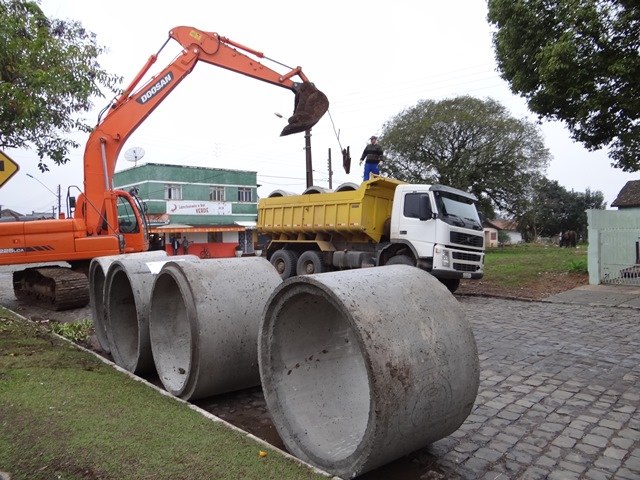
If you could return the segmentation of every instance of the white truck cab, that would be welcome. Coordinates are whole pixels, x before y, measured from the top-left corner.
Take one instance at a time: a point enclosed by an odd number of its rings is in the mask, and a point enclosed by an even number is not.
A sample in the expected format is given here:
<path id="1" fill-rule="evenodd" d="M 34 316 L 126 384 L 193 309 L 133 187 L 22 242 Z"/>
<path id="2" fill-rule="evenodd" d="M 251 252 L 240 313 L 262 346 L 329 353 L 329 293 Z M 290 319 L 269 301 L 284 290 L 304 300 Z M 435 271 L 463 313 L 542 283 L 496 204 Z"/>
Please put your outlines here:
<path id="1" fill-rule="evenodd" d="M 484 233 L 475 204 L 477 196 L 448 186 L 403 184 L 396 187 L 393 203 L 390 231 L 390 244 L 402 244 L 411 249 L 418 266 L 427 270 L 440 279 L 482 278 L 484 261 Z"/>

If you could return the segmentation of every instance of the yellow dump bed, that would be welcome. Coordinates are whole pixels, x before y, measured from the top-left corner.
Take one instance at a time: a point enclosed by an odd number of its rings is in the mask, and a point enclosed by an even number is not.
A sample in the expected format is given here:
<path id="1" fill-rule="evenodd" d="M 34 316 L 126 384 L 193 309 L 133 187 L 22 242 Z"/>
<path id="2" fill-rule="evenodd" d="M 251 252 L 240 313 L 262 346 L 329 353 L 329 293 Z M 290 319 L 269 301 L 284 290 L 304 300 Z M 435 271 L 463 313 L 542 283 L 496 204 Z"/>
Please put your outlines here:
<path id="1" fill-rule="evenodd" d="M 297 239 L 312 238 L 319 234 L 339 235 L 352 241 L 368 241 L 379 242 L 383 233 L 385 221 L 390 218 L 395 187 L 405 182 L 388 178 L 376 177 L 363 183 L 355 190 L 325 193 L 314 193 L 299 195 L 292 195 L 261 199 L 258 206 L 258 219 L 257 226 L 260 233 L 269 234 L 275 239 Z"/>

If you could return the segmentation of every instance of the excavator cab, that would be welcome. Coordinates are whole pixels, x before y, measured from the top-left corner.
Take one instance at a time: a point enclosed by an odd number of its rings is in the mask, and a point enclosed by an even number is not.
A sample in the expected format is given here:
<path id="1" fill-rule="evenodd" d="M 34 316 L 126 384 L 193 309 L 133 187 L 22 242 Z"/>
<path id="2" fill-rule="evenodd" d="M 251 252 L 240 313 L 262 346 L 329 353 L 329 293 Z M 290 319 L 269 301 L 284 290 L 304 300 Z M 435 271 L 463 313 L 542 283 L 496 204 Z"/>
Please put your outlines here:
<path id="1" fill-rule="evenodd" d="M 316 88 L 314 84 L 310 82 L 304 82 L 295 84 L 293 89 L 295 94 L 294 107 L 294 113 L 288 120 L 288 125 L 281 131 L 281 136 L 284 136 L 305 131 L 311 129 L 321 118 L 327 112 L 329 105 L 329 101 L 325 94 Z"/>

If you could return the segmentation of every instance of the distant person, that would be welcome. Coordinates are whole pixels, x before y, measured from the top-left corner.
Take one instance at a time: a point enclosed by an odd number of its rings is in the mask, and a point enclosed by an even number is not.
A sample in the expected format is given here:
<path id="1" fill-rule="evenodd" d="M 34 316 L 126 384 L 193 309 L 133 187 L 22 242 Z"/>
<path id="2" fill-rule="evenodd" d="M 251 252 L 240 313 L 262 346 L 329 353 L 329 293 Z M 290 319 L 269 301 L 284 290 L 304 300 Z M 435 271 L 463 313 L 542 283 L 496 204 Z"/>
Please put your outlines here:
<path id="1" fill-rule="evenodd" d="M 365 161 L 363 180 L 369 180 L 371 173 L 380 175 L 379 166 L 383 159 L 383 150 L 381 146 L 377 144 L 377 136 L 370 136 L 370 143 L 365 147 L 360 160 L 360 165 Z"/>
<path id="2" fill-rule="evenodd" d="M 182 246 L 183 250 L 183 254 L 187 255 L 188 253 L 189 242 L 186 236 L 184 238 L 183 236 Z"/>
<path id="3" fill-rule="evenodd" d="M 178 238 L 174 236 L 171 240 L 171 244 L 173 249 L 173 255 L 178 255 L 179 249 L 180 244 Z"/>

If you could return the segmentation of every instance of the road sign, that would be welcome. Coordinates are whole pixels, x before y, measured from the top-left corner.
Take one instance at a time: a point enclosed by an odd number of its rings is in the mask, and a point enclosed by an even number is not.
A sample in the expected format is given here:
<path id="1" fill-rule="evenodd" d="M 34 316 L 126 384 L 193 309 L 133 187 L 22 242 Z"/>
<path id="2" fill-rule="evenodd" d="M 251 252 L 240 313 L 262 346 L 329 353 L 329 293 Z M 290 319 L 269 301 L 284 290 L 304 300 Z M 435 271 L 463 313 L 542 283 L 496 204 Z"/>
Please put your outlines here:
<path id="1" fill-rule="evenodd" d="M 4 153 L 5 152 L 0 151 L 0 188 L 19 170 L 19 165 L 17 164 Z"/>

